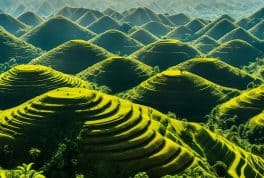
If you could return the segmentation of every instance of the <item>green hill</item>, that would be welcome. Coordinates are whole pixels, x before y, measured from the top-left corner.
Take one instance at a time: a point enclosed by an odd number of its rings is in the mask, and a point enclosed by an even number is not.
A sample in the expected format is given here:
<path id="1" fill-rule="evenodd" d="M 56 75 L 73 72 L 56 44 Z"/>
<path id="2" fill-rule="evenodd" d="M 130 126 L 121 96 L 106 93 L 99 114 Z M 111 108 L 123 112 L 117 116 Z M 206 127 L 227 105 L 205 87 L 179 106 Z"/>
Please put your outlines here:
<path id="1" fill-rule="evenodd" d="M 247 136 L 250 142 L 252 143 L 256 143 L 261 145 L 263 143 L 264 139 L 263 133 L 264 129 L 264 111 L 261 112 L 261 113 L 251 118 L 246 125 L 247 129 Z"/>
<path id="2" fill-rule="evenodd" d="M 167 15 L 161 14 L 157 14 L 159 18 L 161 23 L 172 27 L 176 25 L 171 21 Z"/>
<path id="3" fill-rule="evenodd" d="M 226 34 L 231 31 L 235 29 L 236 27 L 232 22 L 226 19 L 223 19 L 213 25 L 206 33 L 206 35 L 207 35 L 217 40 L 219 39 Z"/>
<path id="4" fill-rule="evenodd" d="M 132 56 L 146 64 L 155 67 L 153 66 L 158 66 L 162 70 L 167 69 L 168 67 L 176 65 L 188 59 L 195 58 L 193 57 L 199 56 L 200 53 L 194 48 L 180 41 L 171 39 L 166 39 L 164 40 L 160 40 L 150 44 L 146 46 L 132 54 L 130 55 Z"/>
<path id="5" fill-rule="evenodd" d="M 131 33 L 129 36 L 134 39 L 140 42 L 145 45 L 147 45 L 154 42 L 158 40 L 159 38 L 147 30 L 146 30 L 142 28 L 139 29 Z"/>
<path id="6" fill-rule="evenodd" d="M 191 21 L 185 25 L 188 29 L 192 30 L 193 34 L 194 33 L 203 28 L 205 25 L 202 20 L 198 19 L 195 19 Z"/>
<path id="7" fill-rule="evenodd" d="M 125 17 L 120 13 L 115 10 L 111 9 L 113 8 L 108 8 L 103 11 L 104 14 L 109 16 L 113 18 L 114 19 L 119 20 Z"/>
<path id="8" fill-rule="evenodd" d="M 19 63 L 26 63 L 30 60 L 41 55 L 41 50 L 22 40 L 18 38 L 11 34 L 1 27 L 0 28 L 0 40 L 1 48 L 0 59 L 0 63 L 3 63 L 8 61 L 13 58 Z"/>
<path id="9" fill-rule="evenodd" d="M 42 16 L 47 16 L 45 17 L 52 15 L 52 13 L 53 13 L 55 9 L 54 8 L 51 4 L 50 1 L 43 1 L 41 5 L 39 7 L 37 11 L 37 14 L 40 14 Z"/>
<path id="10" fill-rule="evenodd" d="M 235 125 L 239 125 L 239 124 L 248 122 L 250 119 L 257 115 L 262 113 L 263 112 L 264 100 L 264 85 L 262 85 L 258 87 L 244 92 L 240 95 L 220 105 L 216 108 L 215 114 L 218 119 L 225 120 L 232 118 L 234 118 L 233 122 L 226 126 L 226 127 L 230 127 L 235 124 Z"/>
<path id="11" fill-rule="evenodd" d="M 221 37 L 221 35 L 223 35 L 229 31 L 230 31 L 238 27 L 235 22 L 234 22 L 227 17 L 227 16 L 224 15 L 215 20 L 213 21 L 212 21 L 205 26 L 201 29 L 196 32 L 193 37 L 194 40 L 199 38 L 204 35 L 207 35 L 213 38 L 213 37 L 207 34 L 210 30 L 212 34 L 217 36 L 217 35 Z M 223 32 L 221 32 L 221 28 L 223 28 Z"/>
<path id="12" fill-rule="evenodd" d="M 86 69 L 78 74 L 79 77 L 97 84 L 100 86 L 106 86 L 111 89 L 112 93 L 116 93 L 133 88 L 141 82 L 149 78 L 153 74 L 153 70 L 151 67 L 144 64 L 135 59 L 124 57 L 114 56 L 100 62 Z"/>
<path id="13" fill-rule="evenodd" d="M 97 36 L 89 41 L 91 41 L 93 43 L 108 50 L 109 51 L 115 54 L 126 55 L 128 55 L 144 46 L 142 44 L 136 40 L 130 37 L 124 33 L 120 31 L 116 30 L 109 30 Z M 115 42 L 113 46 L 113 41 Z"/>
<path id="14" fill-rule="evenodd" d="M 260 39 L 263 40 L 264 40 L 264 29 L 263 31 L 264 27 L 264 20 L 261 21 L 256 25 L 250 29 L 250 32 Z"/>
<path id="15" fill-rule="evenodd" d="M 240 40 L 233 40 L 222 44 L 218 47 L 211 51 L 208 55 L 210 57 L 215 57 L 219 58 L 228 63 L 235 66 L 240 67 L 246 65 L 247 65 L 251 62 L 252 62 L 257 58 L 263 56 L 263 52 L 260 51 L 248 43 L 244 41 Z"/>
<path id="16" fill-rule="evenodd" d="M 147 8 L 143 7 L 138 7 L 140 8 L 136 8 L 129 11 L 128 12 L 124 17 L 122 20 L 123 21 L 131 23 L 134 25 L 142 25 L 151 21 L 160 22 L 160 20 L 157 14 L 154 13 L 154 12 Z"/>
<path id="17" fill-rule="evenodd" d="M 191 18 L 185 14 L 184 13 L 180 13 L 178 14 L 177 14 L 169 16 L 169 19 L 177 26 L 184 25 L 190 22 L 191 20 Z"/>
<path id="18" fill-rule="evenodd" d="M 1 15 L 0 13 L 0 26 L 4 27 L 9 33 L 11 33 L 16 36 L 20 36 L 20 35 L 24 34 L 27 29 L 27 25 L 20 21 L 7 14 L 2 13 Z"/>
<path id="19" fill-rule="evenodd" d="M 55 16 L 63 16 L 68 18 L 74 21 L 78 20 L 81 17 L 87 13 L 89 13 L 89 12 L 96 16 L 98 18 L 102 17 L 104 14 L 102 12 L 95 10 L 83 8 L 67 7 L 65 7 L 61 9 L 56 13 L 55 12 Z"/>
<path id="20" fill-rule="evenodd" d="M 127 92 L 128 98 L 133 102 L 153 107 L 158 110 L 166 113 L 171 112 L 175 113 L 177 117 L 186 118 L 190 121 L 206 122 L 203 117 L 211 111 L 216 105 L 225 101 L 231 97 L 239 94 L 239 91 L 231 88 L 226 88 L 211 82 L 197 75 L 190 73 L 186 71 L 176 70 L 167 70 L 158 74 L 143 82 L 139 85 L 133 89 Z"/>
<path id="21" fill-rule="evenodd" d="M 30 11 L 29 11 L 27 12 L 26 12 L 20 15 L 17 19 L 24 23 L 25 24 L 29 25 L 30 26 L 35 26 L 41 24 L 44 20 L 40 17 L 38 16 L 34 13 Z"/>
<path id="22" fill-rule="evenodd" d="M 222 43 L 237 39 L 242 40 L 247 42 L 256 48 L 258 48 L 260 50 L 264 49 L 264 44 L 259 39 L 254 36 L 249 32 L 240 27 L 237 28 L 231 31 L 225 35 L 221 38 L 218 40 Z"/>
<path id="23" fill-rule="evenodd" d="M 215 48 L 219 46 L 219 43 L 214 39 L 206 35 L 204 35 L 202 36 L 195 41 L 194 42 L 194 46 L 203 53 L 206 54 Z"/>
<path id="24" fill-rule="evenodd" d="M 92 12 L 88 12 L 86 13 L 77 20 L 77 23 L 80 24 L 80 25 L 85 27 L 96 21 L 98 19 Z"/>
<path id="25" fill-rule="evenodd" d="M 121 25 L 116 21 L 110 17 L 108 16 L 104 16 L 102 17 L 90 24 L 87 28 L 96 33 L 99 34 L 111 29 L 114 29 L 119 30 Z"/>
<path id="26" fill-rule="evenodd" d="M 166 37 L 171 38 L 177 39 L 182 41 L 186 42 L 190 40 L 192 35 L 193 35 L 193 31 L 187 27 L 185 26 L 180 26 L 171 31 L 166 35 Z"/>
<path id="27" fill-rule="evenodd" d="M 49 19 L 48 21 L 47 21 L 34 28 L 21 37 L 23 39 L 32 44 L 44 50 L 49 50 L 67 41 L 74 39 L 79 39 L 88 40 L 95 36 L 95 34 L 87 29 L 84 28 L 80 26 L 72 21 L 61 16 L 60 16 Z"/>
<path id="28" fill-rule="evenodd" d="M 160 37 L 167 34 L 171 29 L 172 28 L 168 26 L 161 23 L 159 22 L 151 21 L 147 23 L 143 25 L 142 24 L 142 28 L 146 29 L 147 30 L 153 34 L 159 37 Z"/>
<path id="29" fill-rule="evenodd" d="M 48 157 L 58 142 L 66 137 L 74 138 L 78 136 L 79 143 L 81 154 L 80 163 L 85 171 L 90 166 L 90 170 L 99 165 L 102 171 L 107 171 L 107 166 L 109 171 L 113 172 L 113 165 L 118 164 L 119 172 L 127 171 L 131 174 L 140 171 L 146 171 L 150 177 L 160 177 L 169 174 L 174 175 L 193 168 L 200 168 L 202 174 L 213 177 L 217 177 L 213 171 L 212 166 L 218 161 L 224 162 L 227 166 L 227 170 L 223 172 L 224 176 L 231 177 L 262 177 L 264 160 L 262 158 L 245 151 L 219 135 L 215 134 L 198 124 L 185 122 L 173 119 L 153 109 L 136 104 L 94 91 L 83 89 L 62 88 L 51 91 L 33 99 L 15 108 L 0 113 L 1 131 L 0 143 L 9 143 L 13 145 L 14 149 L 13 156 L 22 155 L 23 150 L 28 150 L 33 145 L 42 150 L 44 155 Z M 94 177 L 102 177 L 102 172 L 98 171 Z M 25 137 L 31 141 L 30 143 L 25 140 Z"/>
<path id="30" fill-rule="evenodd" d="M 35 59 L 30 62 L 32 64 L 38 64 L 52 67 L 53 69 L 66 73 L 71 74 L 75 74 L 100 61 L 110 56 L 112 54 L 111 53 L 102 48 L 83 40 L 71 40 L 51 50 L 39 57 Z"/>
<path id="31" fill-rule="evenodd" d="M 182 70 L 191 72 L 217 84 L 227 87 L 234 88 L 242 90 L 246 90 L 249 84 L 253 82 L 256 84 L 260 84 L 264 82 L 261 79 L 257 78 L 238 68 L 232 66 L 218 59 L 214 58 L 195 58 L 190 60 L 189 60 L 179 64 L 169 69 L 171 69 Z"/>
<path id="32" fill-rule="evenodd" d="M 18 105 L 38 95 L 57 88 L 64 87 L 80 87 L 87 88 L 91 89 L 93 87 L 90 84 L 76 77 L 71 76 L 61 73 L 50 68 L 38 65 L 20 65 L 15 67 L 0 75 L 0 99 L 5 102 L 0 102 L 0 108 L 3 109 L 10 108 Z"/>

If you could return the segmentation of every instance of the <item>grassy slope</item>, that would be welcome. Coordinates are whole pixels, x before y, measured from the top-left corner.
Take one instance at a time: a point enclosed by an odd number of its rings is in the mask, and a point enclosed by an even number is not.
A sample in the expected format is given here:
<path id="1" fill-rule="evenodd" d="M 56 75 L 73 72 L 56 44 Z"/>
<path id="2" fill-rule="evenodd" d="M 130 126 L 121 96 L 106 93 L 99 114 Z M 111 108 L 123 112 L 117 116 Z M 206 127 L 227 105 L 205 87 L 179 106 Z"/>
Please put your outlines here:
<path id="1" fill-rule="evenodd" d="M 48 151 L 54 141 L 60 137 L 58 133 L 63 132 L 63 130 L 68 129 L 67 133 L 71 132 L 73 128 L 81 128 L 80 141 L 83 161 L 103 159 L 109 164 L 120 163 L 120 169 L 124 169 L 134 172 L 143 170 L 147 171 L 150 176 L 159 177 L 163 175 L 179 173 L 189 168 L 199 166 L 209 174 L 213 175 L 209 167 L 217 161 L 222 161 L 226 163 L 228 167 L 228 176 L 237 178 L 240 177 L 262 177 L 264 161 L 263 159 L 243 150 L 222 137 L 211 132 L 198 124 L 191 123 L 175 120 L 157 111 L 147 107 L 130 103 L 130 102 L 94 91 L 83 89 L 76 89 L 63 88 L 46 93 L 33 99 L 15 108 L 0 113 L 1 131 L 0 143 L 10 142 L 15 144 L 15 148 L 20 144 L 24 145 L 14 152 L 23 152 L 24 148 L 30 147 L 32 143 L 25 143 L 24 136 L 34 142 L 34 146 L 46 147 L 44 152 Z M 52 129 L 53 134 L 44 146 L 40 138 L 50 134 Z M 4 135 L 10 138 L 5 140 Z M 47 127 L 49 127 L 49 132 L 47 132 Z"/>
<path id="2" fill-rule="evenodd" d="M 45 50 L 49 50 L 67 41 L 74 39 L 79 39 L 88 40 L 95 36 L 95 34 L 87 29 L 84 29 L 86 28 L 80 26 L 72 21 L 61 16 L 56 17 L 52 18 L 51 19 L 37 26 L 22 36 L 22 40 L 23 39 L 32 44 Z"/>
<path id="3" fill-rule="evenodd" d="M 250 82 L 254 82 L 255 84 L 259 84 L 263 83 L 263 81 L 255 76 L 251 75 L 244 71 L 238 68 L 232 66 L 218 59 L 214 58 L 195 58 L 190 60 L 189 60 L 179 64 L 171 68 L 171 69 L 186 70 L 192 73 L 199 75 L 204 78 L 218 84 L 226 87 L 235 88 L 242 90 L 248 89 L 247 88 Z"/>
<path id="4" fill-rule="evenodd" d="M 50 66 L 55 69 L 62 72 L 70 74 L 75 74 L 100 61 L 110 56 L 112 54 L 111 53 L 102 48 L 92 44 L 86 41 L 80 40 L 71 40 L 51 50 L 39 57 L 35 59 L 30 62 L 32 64 L 39 64 L 47 66 Z"/>
<path id="5" fill-rule="evenodd" d="M 1 109 L 5 108 L 4 109 L 16 106 L 33 97 L 37 96 L 50 90 L 55 89 L 61 87 L 76 87 L 93 88 L 89 83 L 72 76 L 67 75 L 54 70 L 50 68 L 38 65 L 19 65 L 0 75 L 0 100 L 5 101 L 0 103 Z"/>
<path id="6" fill-rule="evenodd" d="M 116 57 L 111 57 L 96 64 L 86 69 L 77 75 L 78 76 L 89 81 L 96 83 L 99 85 L 103 85 L 107 86 L 111 89 L 113 93 L 121 92 L 122 91 L 127 90 L 137 85 L 141 82 L 147 79 L 152 75 L 153 71 L 152 67 L 142 63 L 139 61 L 135 59 L 115 56 Z"/>
<path id="7" fill-rule="evenodd" d="M 130 55 L 140 60 L 144 63 L 154 67 L 154 66 L 158 66 L 162 70 L 166 69 L 171 66 L 176 65 L 179 63 L 192 58 L 200 55 L 200 52 L 194 48 L 180 41 L 172 39 L 168 39 L 164 40 L 160 40 L 150 44 L 146 46 L 132 54 Z"/>
<path id="8" fill-rule="evenodd" d="M 220 103 L 225 101 L 231 97 L 239 94 L 239 91 L 234 89 L 222 87 L 196 75 L 186 71 L 172 70 L 168 70 L 154 76 L 147 80 L 128 92 L 129 99 L 137 103 L 146 105 L 151 106 L 157 109 L 166 113 L 170 111 L 175 113 L 179 117 L 188 119 L 192 121 L 197 121 L 204 122 L 203 116 L 209 113 L 213 107 Z"/>

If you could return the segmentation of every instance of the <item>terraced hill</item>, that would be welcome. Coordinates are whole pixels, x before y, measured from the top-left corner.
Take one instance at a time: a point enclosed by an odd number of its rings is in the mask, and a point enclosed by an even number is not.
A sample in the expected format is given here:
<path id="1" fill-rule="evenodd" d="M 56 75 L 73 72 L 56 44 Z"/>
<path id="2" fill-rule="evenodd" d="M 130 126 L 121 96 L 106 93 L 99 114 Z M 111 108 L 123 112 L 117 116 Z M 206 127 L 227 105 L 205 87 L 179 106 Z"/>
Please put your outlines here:
<path id="1" fill-rule="evenodd" d="M 263 40 L 264 40 L 264 31 L 263 33 L 264 25 L 264 20 L 261 21 L 256 25 L 250 29 L 250 32 L 260 39 Z"/>
<path id="2" fill-rule="evenodd" d="M 39 57 L 35 59 L 30 62 L 32 64 L 38 64 L 52 67 L 53 69 L 66 73 L 71 74 L 75 74 L 100 61 L 104 59 L 105 59 L 111 55 L 111 53 L 104 49 L 88 42 L 87 41 L 79 40 L 71 40 L 51 50 Z"/>
<path id="3" fill-rule="evenodd" d="M 185 25 L 186 24 L 190 22 L 191 21 L 191 17 L 190 17 L 187 15 L 183 13 L 178 13 L 180 14 L 177 14 L 169 16 L 169 19 L 177 26 Z"/>
<path id="4" fill-rule="evenodd" d="M 167 34 L 171 29 L 172 28 L 159 22 L 153 21 L 151 21 L 147 23 L 143 25 L 142 24 L 142 28 L 143 28 L 149 31 L 153 34 L 159 37 L 160 37 Z"/>
<path id="5" fill-rule="evenodd" d="M 207 35 L 204 35 L 202 36 L 195 41 L 194 42 L 194 46 L 203 53 L 206 54 L 215 48 L 216 48 L 220 45 L 219 44 L 216 40 L 212 38 Z"/>
<path id="6" fill-rule="evenodd" d="M 72 76 L 66 75 L 50 68 L 38 65 L 20 65 L 15 67 L 0 75 L 0 97 L 2 101 L 6 101 L 0 103 L 0 108 L 4 109 L 16 106 L 38 95 L 57 88 L 64 87 L 80 87 L 87 88 L 91 89 L 92 87 L 89 83 Z"/>
<path id="7" fill-rule="evenodd" d="M 43 50 L 41 50 L 22 40 L 16 37 L 5 30 L 4 28 L 0 27 L 0 40 L 1 48 L 0 59 L 0 63 L 3 63 L 8 61 L 12 59 L 13 58 L 15 58 L 18 63 L 26 63 L 30 60 L 41 55 L 42 51 Z"/>
<path id="8" fill-rule="evenodd" d="M 128 55 L 144 46 L 142 44 L 136 40 L 130 37 L 124 33 L 120 31 L 116 30 L 109 30 L 95 37 L 89 41 L 91 42 L 101 47 L 102 47 L 115 54 L 126 55 Z M 114 40 L 115 44 L 113 46 L 113 42 Z"/>
<path id="9" fill-rule="evenodd" d="M 30 11 L 26 12 L 20 15 L 17 19 L 24 23 L 25 24 L 31 26 L 35 26 L 41 24 L 44 20 L 40 17 L 38 16 L 34 13 Z"/>
<path id="10" fill-rule="evenodd" d="M 141 82 L 147 79 L 152 75 L 153 71 L 151 67 L 144 64 L 135 59 L 124 57 L 114 56 L 100 62 L 88 68 L 77 75 L 79 77 L 95 83 L 101 86 L 106 86 L 111 89 L 112 93 L 116 93 L 133 88 Z"/>
<path id="11" fill-rule="evenodd" d="M 22 22 L 16 19 L 9 15 L 4 13 L 0 13 L 0 26 L 4 27 L 8 32 L 16 36 L 20 36 L 20 35 L 24 34 L 27 29 L 27 25 Z"/>
<path id="12" fill-rule="evenodd" d="M 49 50 L 67 41 L 74 39 L 79 39 L 88 40 L 95 36 L 95 34 L 87 29 L 84 28 L 80 26 L 72 21 L 61 16 L 59 16 L 50 19 L 44 23 L 38 26 L 37 26 L 22 36 L 22 39 L 44 50 Z M 49 30 L 52 29 L 54 30 Z"/>
<path id="13" fill-rule="evenodd" d="M 128 170 L 133 173 L 144 170 L 152 177 L 160 177 L 167 174 L 176 174 L 193 167 L 199 167 L 209 175 L 215 176 L 210 166 L 214 165 L 216 161 L 222 161 L 226 163 L 227 167 L 227 176 L 234 177 L 263 177 L 263 159 L 243 150 L 237 146 L 220 136 L 215 134 L 198 124 L 184 122 L 172 119 L 165 115 L 157 111 L 147 107 L 130 103 L 130 102 L 94 91 L 83 89 L 76 89 L 62 88 L 44 94 L 29 101 L 15 108 L 0 113 L 1 131 L 0 143 L 14 142 L 15 148 L 21 148 L 14 150 L 14 155 L 18 154 L 31 146 L 22 138 L 26 137 L 34 142 L 34 146 L 42 148 L 45 154 L 52 150 L 53 144 L 69 134 L 78 135 L 72 129 L 81 130 L 79 137 L 83 162 L 92 161 L 94 165 L 98 160 L 102 160 L 109 165 L 116 163 L 120 164 L 120 169 Z M 48 135 L 49 143 L 43 144 L 41 140 Z M 50 128 L 48 134 L 46 127 Z M 42 134 L 35 134 L 36 131 Z"/>
<path id="14" fill-rule="evenodd" d="M 200 55 L 200 52 L 198 51 L 194 48 L 180 41 L 171 39 L 163 39 L 165 40 L 160 40 L 150 44 L 146 46 L 132 54 L 130 55 L 140 60 L 144 63 L 151 66 L 158 66 L 162 70 L 167 69 L 167 68 L 178 64 L 188 59 L 190 59 Z"/>
<path id="15" fill-rule="evenodd" d="M 77 23 L 80 24 L 80 25 L 85 27 L 96 21 L 98 19 L 95 14 L 91 12 L 88 12 L 86 13 L 77 20 Z"/>
<path id="16" fill-rule="evenodd" d="M 208 80 L 223 86 L 242 90 L 246 90 L 248 87 L 250 83 L 260 84 L 264 82 L 261 79 L 257 78 L 238 68 L 236 68 L 218 59 L 214 58 L 196 58 L 189 60 L 179 64 L 169 69 L 173 69 L 187 71 L 196 74 Z"/>
<path id="17" fill-rule="evenodd" d="M 186 71 L 176 70 L 167 70 L 163 72 L 158 74 L 143 82 L 132 90 L 128 91 L 128 99 L 132 100 L 133 102 L 153 107 L 161 111 L 166 113 L 170 111 L 175 113 L 178 117 L 182 118 L 186 118 L 191 121 L 195 121 L 204 122 L 203 117 L 210 112 L 213 107 L 220 103 L 225 101 L 231 97 L 236 95 L 240 92 L 234 89 L 222 87 L 196 75 Z"/>
<path id="18" fill-rule="evenodd" d="M 130 37 L 135 39 L 145 45 L 147 45 L 154 42 L 158 40 L 158 37 L 153 34 L 147 30 L 142 28 L 139 29 L 133 32 L 129 35 Z"/>
<path id="19" fill-rule="evenodd" d="M 166 36 L 166 37 L 171 38 L 177 39 L 182 41 L 186 42 L 190 40 L 192 35 L 193 35 L 193 31 L 187 27 L 185 26 L 178 26 L 180 27 L 176 28 L 168 33 Z"/>
<path id="20" fill-rule="evenodd" d="M 263 56 L 263 52 L 260 51 L 248 43 L 244 41 L 240 40 L 233 40 L 222 44 L 218 47 L 211 51 L 208 55 L 210 57 L 215 57 L 219 58 L 228 63 L 234 66 L 240 67 L 246 65 L 247 65 L 251 62 L 252 62 L 257 58 Z"/>
<path id="21" fill-rule="evenodd" d="M 104 16 L 102 17 L 90 24 L 87 28 L 94 32 L 98 34 L 102 33 L 108 30 L 114 29 L 119 30 L 121 25 L 116 21 L 112 18 L 108 16 Z"/>
<path id="22" fill-rule="evenodd" d="M 264 105 L 264 85 L 262 85 L 258 87 L 247 91 L 236 97 L 222 104 L 216 108 L 215 114 L 219 119 L 226 120 L 230 118 L 234 118 L 234 120 L 231 124 L 239 125 L 239 124 L 248 122 L 250 119 L 259 114 L 262 113 Z M 225 127 L 229 127 L 232 125 L 228 125 Z"/>

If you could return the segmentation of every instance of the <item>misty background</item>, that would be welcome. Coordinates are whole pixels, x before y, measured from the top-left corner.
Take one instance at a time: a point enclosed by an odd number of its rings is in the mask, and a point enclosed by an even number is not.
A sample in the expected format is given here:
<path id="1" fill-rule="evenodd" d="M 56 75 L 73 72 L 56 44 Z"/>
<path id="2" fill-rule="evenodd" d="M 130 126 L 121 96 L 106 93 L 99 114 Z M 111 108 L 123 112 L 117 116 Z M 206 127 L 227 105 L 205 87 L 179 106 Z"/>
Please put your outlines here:
<path id="1" fill-rule="evenodd" d="M 29 11 L 35 12 L 39 15 L 44 16 L 48 16 L 52 14 L 65 6 L 89 8 L 90 9 L 104 10 L 110 7 L 111 8 L 117 11 L 122 12 L 128 9 L 139 7 L 147 7 L 159 13 L 165 13 L 174 14 L 183 12 L 189 15 L 194 17 L 198 17 L 206 19 L 215 19 L 223 14 L 227 14 L 237 19 L 245 17 L 257 10 L 264 7 L 264 0 L 0 0 L 0 12 L 7 13 L 14 16 L 18 16 L 24 12 Z"/>

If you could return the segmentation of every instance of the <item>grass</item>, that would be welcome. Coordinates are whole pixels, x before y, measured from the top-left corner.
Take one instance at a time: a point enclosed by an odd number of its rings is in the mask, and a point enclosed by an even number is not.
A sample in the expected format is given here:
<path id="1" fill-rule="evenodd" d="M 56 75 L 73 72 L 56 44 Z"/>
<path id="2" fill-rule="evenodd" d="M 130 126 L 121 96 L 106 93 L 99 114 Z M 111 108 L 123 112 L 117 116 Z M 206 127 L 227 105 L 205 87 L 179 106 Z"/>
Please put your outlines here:
<path id="1" fill-rule="evenodd" d="M 87 162 L 87 160 L 95 161 L 99 159 L 104 160 L 105 164 L 112 165 L 116 162 L 119 166 L 119 171 L 126 170 L 131 173 L 135 173 L 144 170 L 152 177 L 160 177 L 169 174 L 176 174 L 198 166 L 210 175 L 216 176 L 211 167 L 217 161 L 222 161 L 226 163 L 227 167 L 227 177 L 259 177 L 263 176 L 263 159 L 245 151 L 222 137 L 206 129 L 199 124 L 180 121 L 169 117 L 155 110 L 145 106 L 134 104 L 128 101 L 124 100 L 92 90 L 76 88 L 60 88 L 41 95 L 19 106 L 0 113 L 0 123 L 1 121 L 0 133 L 13 138 L 14 148 L 18 148 L 19 143 L 24 145 L 18 151 L 21 152 L 26 148 L 31 146 L 32 143 L 26 143 L 23 137 L 25 136 L 33 142 L 34 146 L 45 147 L 43 151 L 47 156 L 55 140 L 59 139 L 60 131 L 68 134 L 73 128 L 81 130 L 80 134 L 78 137 L 82 153 L 81 159 Z M 42 143 L 41 138 L 49 135 L 52 129 L 53 136 L 48 136 L 49 142 Z M 14 153 L 19 155 L 17 150 L 15 149 Z M 82 166 L 87 168 L 86 164 Z"/>
<path id="2" fill-rule="evenodd" d="M 164 70 L 179 63 L 184 61 L 195 57 L 200 55 L 200 52 L 191 46 L 187 44 L 177 40 L 173 39 L 162 39 L 164 40 L 159 40 L 146 46 L 130 55 L 136 58 L 146 64 L 154 67 L 158 65 L 161 70 Z"/>
<path id="3" fill-rule="evenodd" d="M 144 46 L 142 44 L 136 40 L 130 37 L 124 33 L 120 31 L 116 30 L 109 30 L 97 36 L 89 41 L 99 46 L 104 48 L 109 51 L 115 54 L 124 55 L 128 55 Z M 113 45 L 113 41 L 115 41 L 115 45 Z"/>
<path id="4" fill-rule="evenodd" d="M 20 21 L 7 14 L 3 13 L 1 13 L 0 16 L 0 25 L 5 28 L 8 32 L 16 36 L 19 36 L 23 34 L 27 29 L 28 28 L 27 25 Z"/>
<path id="5" fill-rule="evenodd" d="M 171 38 L 177 39 L 185 42 L 188 41 L 189 41 L 189 40 L 193 34 L 193 31 L 187 27 L 185 26 L 180 26 L 175 29 L 169 32 L 166 36 L 166 37 Z"/>
<path id="6" fill-rule="evenodd" d="M 231 31 L 235 29 L 236 27 L 232 22 L 224 18 L 224 19 L 221 20 L 213 25 L 206 33 L 206 35 L 207 35 L 217 40 L 219 39 L 226 34 Z"/>
<path id="7" fill-rule="evenodd" d="M 54 70 L 50 68 L 38 65 L 19 65 L 0 75 L 0 96 L 1 100 L 5 101 L 0 104 L 1 109 L 4 109 L 16 106 L 32 98 L 48 91 L 54 89 L 62 87 L 74 87 L 93 88 L 89 83 L 72 76 L 67 75 Z"/>
<path id="8" fill-rule="evenodd" d="M 149 31 L 153 34 L 159 37 L 166 35 L 172 28 L 169 26 L 163 24 L 159 22 L 153 21 L 151 21 L 147 23 L 142 25 L 141 27 Z"/>
<path id="9" fill-rule="evenodd" d="M 147 45 L 154 42 L 158 40 L 159 38 L 147 30 L 142 28 L 141 28 L 137 30 L 136 30 L 129 35 L 130 37 L 135 39 L 145 45 Z"/>
<path id="10" fill-rule="evenodd" d="M 111 53 L 104 49 L 86 41 L 80 40 L 71 40 L 51 50 L 39 57 L 35 59 L 30 62 L 32 64 L 38 64 L 52 67 L 56 70 L 66 73 L 71 74 L 75 74 L 80 72 L 90 66 L 110 56 L 112 54 Z"/>
<path id="11" fill-rule="evenodd" d="M 152 21 L 160 22 L 160 18 L 151 10 L 145 7 L 141 7 L 133 9 L 132 9 L 125 14 L 125 16 L 122 20 L 126 22 L 132 23 L 133 25 L 137 25 L 139 26 L 149 22 Z"/>
<path id="12" fill-rule="evenodd" d="M 259 39 L 254 36 L 249 32 L 240 27 L 237 28 L 231 31 L 225 35 L 221 38 L 218 40 L 222 43 L 230 41 L 237 39 L 239 39 L 247 42 L 256 48 L 262 51 L 264 49 L 263 46 L 263 42 L 259 40 Z"/>
<path id="13" fill-rule="evenodd" d="M 122 57 L 114 56 L 100 62 L 88 68 L 76 75 L 88 81 L 94 82 L 95 83 L 99 85 L 104 85 L 110 88 L 113 93 L 117 93 L 122 91 L 127 90 L 137 85 L 141 82 L 147 79 L 152 75 L 153 71 L 152 67 L 146 65 L 135 59 L 124 57 Z"/>
<path id="14" fill-rule="evenodd" d="M 97 20 L 98 19 L 92 12 L 88 12 L 86 13 L 77 20 L 77 23 L 82 26 L 86 27 Z"/>
<path id="15" fill-rule="evenodd" d="M 191 21 L 185 25 L 187 28 L 188 28 L 194 33 L 198 31 L 204 27 L 205 26 L 207 25 L 201 20 L 199 19 L 195 19 Z"/>
<path id="16" fill-rule="evenodd" d="M 241 90 L 247 90 L 248 87 L 250 83 L 254 83 L 257 85 L 264 83 L 261 79 L 256 77 L 256 76 L 248 74 L 248 73 L 238 68 L 232 66 L 218 59 L 214 58 L 195 58 L 190 60 L 189 60 L 179 64 L 171 68 L 171 69 L 175 69 L 187 71 L 198 75 L 208 80 L 218 84 L 226 87 L 235 88 Z M 214 73 L 216 75 L 211 75 Z"/>
<path id="17" fill-rule="evenodd" d="M 121 26 L 119 23 L 112 18 L 108 16 L 104 16 L 102 17 L 90 24 L 87 28 L 94 32 L 98 34 L 102 33 L 108 30 L 114 29 L 119 30 Z"/>
<path id="18" fill-rule="evenodd" d="M 220 45 L 217 41 L 207 35 L 203 35 L 199 38 L 193 43 L 195 47 L 203 53 L 206 54 L 210 52 L 212 50 L 216 48 Z"/>
<path id="19" fill-rule="evenodd" d="M 38 48 L 37 48 L 26 42 L 16 37 L 5 30 L 4 28 L 0 27 L 0 40 L 2 53 L 1 51 L 0 56 L 0 62 L 3 63 L 8 61 L 12 59 L 17 59 L 15 60 L 19 63 L 26 63 L 30 61 L 32 59 L 41 55 L 42 52 L 43 51 Z"/>
<path id="20" fill-rule="evenodd" d="M 263 56 L 263 52 L 260 51 L 248 43 L 242 40 L 237 40 L 237 39 L 222 44 L 218 47 L 211 51 L 208 55 L 210 57 L 214 57 L 219 58 L 228 63 L 234 66 L 239 67 L 246 65 L 247 65 L 251 62 L 252 62 L 257 58 Z"/>
<path id="21" fill-rule="evenodd" d="M 263 40 L 264 40 L 264 34 L 262 30 L 264 27 L 264 20 L 261 21 L 249 30 L 249 32 L 250 32 L 260 39 Z"/>
<path id="22" fill-rule="evenodd" d="M 261 113 L 263 109 L 263 98 L 264 86 L 262 85 L 258 87 L 244 92 L 240 95 L 218 106 L 215 113 L 219 118 L 220 119 L 226 119 L 235 117 L 235 121 L 233 124 L 237 125 L 248 122 L 251 118 Z"/>
<path id="23" fill-rule="evenodd" d="M 163 72 L 158 74 L 143 82 L 133 89 L 127 92 L 128 98 L 133 102 L 153 107 L 165 113 L 170 112 L 168 111 L 175 113 L 178 117 L 182 118 L 186 118 L 190 121 L 204 122 L 204 116 L 210 112 L 213 107 L 220 103 L 225 101 L 231 97 L 239 94 L 239 91 L 234 89 L 224 87 L 213 83 L 209 81 L 194 74 L 190 73 L 186 71 L 174 70 L 167 70 Z"/>
<path id="24" fill-rule="evenodd" d="M 95 34 L 89 30 L 82 27 L 70 20 L 64 17 L 60 16 L 49 19 L 48 21 L 47 21 L 37 26 L 22 36 L 22 39 L 44 50 L 49 50 L 56 47 L 61 44 L 70 40 L 75 39 L 79 39 L 88 40 L 95 36 Z"/>
<path id="25" fill-rule="evenodd" d="M 191 21 L 191 17 L 190 17 L 187 15 L 183 13 L 178 13 L 180 14 L 177 14 L 169 16 L 169 19 L 177 26 L 184 25 Z"/>
<path id="26" fill-rule="evenodd" d="M 30 11 L 29 11 L 27 12 L 26 12 L 20 15 L 17 19 L 26 24 L 27 25 L 31 26 L 35 26 L 40 24 L 43 23 L 44 20 L 40 17 L 38 16 L 34 13 Z"/>

